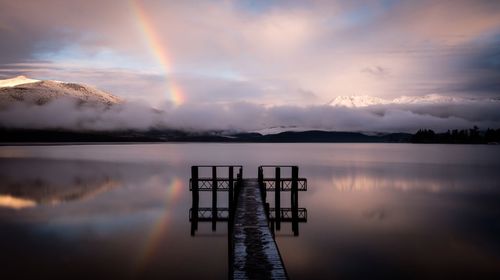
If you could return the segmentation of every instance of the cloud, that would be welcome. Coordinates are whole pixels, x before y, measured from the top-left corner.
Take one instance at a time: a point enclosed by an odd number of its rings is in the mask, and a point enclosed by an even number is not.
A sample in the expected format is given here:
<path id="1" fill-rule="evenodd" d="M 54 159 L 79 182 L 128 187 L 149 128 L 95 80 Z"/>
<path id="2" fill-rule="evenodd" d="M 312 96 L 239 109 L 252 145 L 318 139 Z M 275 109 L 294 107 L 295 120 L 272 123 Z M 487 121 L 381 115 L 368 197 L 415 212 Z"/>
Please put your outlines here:
<path id="1" fill-rule="evenodd" d="M 305 5 L 299 2 L 260 3 L 196 1 L 137 1 L 144 11 L 153 28 L 157 45 L 171 60 L 172 68 L 169 73 L 163 73 L 151 49 L 136 7 L 129 2 L 117 1 L 45 1 L 1 1 L 0 19 L 0 66 L 4 68 L 13 63 L 48 61 L 61 67 L 46 69 L 43 77 L 62 80 L 66 77 L 69 63 L 108 74 L 99 79 L 93 78 L 94 85 L 128 97 L 135 94 L 124 86 L 128 81 L 142 79 L 144 71 L 155 75 L 164 82 L 144 84 L 137 97 L 161 104 L 157 92 L 164 92 L 168 79 L 180 75 L 204 84 L 196 87 L 205 87 L 204 97 L 192 86 L 186 85 L 186 94 L 194 96 L 193 101 L 214 99 L 232 101 L 236 94 L 239 101 L 262 98 L 262 88 L 269 87 L 269 81 L 277 81 L 277 87 L 301 89 L 317 96 L 316 104 L 321 104 L 338 95 L 364 94 L 378 96 L 420 95 L 434 93 L 449 94 L 499 96 L 495 81 L 499 74 L 481 62 L 486 54 L 497 46 L 500 32 L 500 5 L 494 1 L 400 1 L 396 2 L 358 1 L 351 3 L 340 1 L 314 1 Z M 208 75 L 235 85 L 243 79 L 251 81 L 252 85 L 240 87 L 242 94 L 220 90 L 221 83 L 204 78 Z M 119 68 L 128 70 L 129 75 L 117 75 L 112 85 L 109 78 Z M 286 100 L 291 105 L 309 101 L 307 96 Z M 20 70 L 14 74 L 38 74 L 36 68 Z M 268 98 L 264 101 L 270 106 L 281 98 Z M 268 97 L 279 92 L 267 92 Z M 137 78 L 131 77 L 135 71 Z"/>
<path id="2" fill-rule="evenodd" d="M 280 126 L 322 130 L 380 132 L 413 132 L 422 128 L 429 128 L 439 131 L 468 128 L 476 125 L 482 129 L 500 127 L 500 118 L 499 101 L 489 100 L 477 100 L 464 103 L 424 105 L 418 104 L 410 105 L 390 104 L 357 108 L 335 107 L 325 105 L 304 107 L 285 105 L 268 107 L 264 105 L 245 102 L 219 103 L 202 103 L 191 105 L 171 106 L 167 104 L 159 110 L 142 103 L 129 102 L 122 105 L 116 105 L 108 109 L 103 107 L 79 106 L 69 99 L 59 99 L 40 106 L 30 106 L 23 104 L 16 104 L 0 111 L 0 126 L 12 128 L 34 128 L 107 131 L 120 130 L 146 130 L 155 128 L 178 129 L 192 131 L 228 130 L 235 131 L 256 131 L 267 128 Z"/>
<path id="3" fill-rule="evenodd" d="M 129 15 L 127 9 L 119 8 L 120 1 L 108 1 L 104 2 L 90 1 L 76 1 L 70 2 L 58 0 L 45 0 L 43 1 L 25 1 L 21 2 L 1 1 L 0 19 L 2 41 L 0 56 L 0 63 L 19 62 L 35 58 L 42 53 L 56 53 L 62 50 L 68 45 L 79 45 L 90 51 L 103 46 L 109 45 L 109 42 L 121 42 L 126 49 L 126 39 L 132 28 L 126 19 Z M 106 38 L 106 35 L 114 35 Z"/>
<path id="4" fill-rule="evenodd" d="M 43 106 L 31 105 L 20 103 L 14 104 L 5 109 L 0 111 L 1 125 L 5 127 L 20 128 L 36 128 L 82 130 L 98 130 L 96 131 L 127 129 L 144 130 L 150 128 L 157 123 L 161 123 L 155 111 L 145 104 L 139 103 L 128 103 L 108 109 L 104 107 L 96 106 L 81 106 L 71 99 L 60 98 L 47 103 Z"/>
<path id="5" fill-rule="evenodd" d="M 387 69 L 380 66 L 376 66 L 372 67 L 367 67 L 361 70 L 361 72 L 371 75 L 378 78 L 383 78 L 388 75 L 389 75 L 390 71 Z"/>

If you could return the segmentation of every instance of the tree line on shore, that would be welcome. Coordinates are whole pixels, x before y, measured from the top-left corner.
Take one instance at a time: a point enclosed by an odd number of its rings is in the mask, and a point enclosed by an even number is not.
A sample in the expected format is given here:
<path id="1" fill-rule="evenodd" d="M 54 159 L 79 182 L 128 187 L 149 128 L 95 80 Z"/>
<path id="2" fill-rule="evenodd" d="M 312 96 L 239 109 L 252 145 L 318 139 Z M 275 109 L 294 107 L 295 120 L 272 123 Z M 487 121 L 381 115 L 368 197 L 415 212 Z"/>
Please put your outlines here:
<path id="1" fill-rule="evenodd" d="M 421 129 L 416 132 L 411 138 L 411 143 L 439 143 L 462 144 L 494 144 L 500 143 L 500 129 L 493 129 L 489 128 L 486 130 L 480 130 L 476 125 L 472 128 L 459 130 L 457 129 L 449 130 L 443 133 L 437 133 L 430 129 Z"/>

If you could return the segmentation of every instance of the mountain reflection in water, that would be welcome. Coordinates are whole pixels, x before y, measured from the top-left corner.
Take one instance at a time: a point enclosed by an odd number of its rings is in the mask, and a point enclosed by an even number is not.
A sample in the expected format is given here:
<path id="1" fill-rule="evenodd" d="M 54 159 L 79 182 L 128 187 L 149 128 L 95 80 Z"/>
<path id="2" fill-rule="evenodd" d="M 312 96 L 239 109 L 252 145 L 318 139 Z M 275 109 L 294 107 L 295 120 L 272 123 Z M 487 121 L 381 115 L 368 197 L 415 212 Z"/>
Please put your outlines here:
<path id="1" fill-rule="evenodd" d="M 52 205 L 68 201 L 76 201 L 93 197 L 99 194 L 120 186 L 120 180 L 119 171 L 115 170 L 114 174 L 109 172 L 109 169 L 103 167 L 107 164 L 98 162 L 86 161 L 54 160 L 32 159 L 0 159 L 0 207 L 8 207 L 16 209 L 28 207 L 32 207 L 42 204 L 48 204 Z"/>

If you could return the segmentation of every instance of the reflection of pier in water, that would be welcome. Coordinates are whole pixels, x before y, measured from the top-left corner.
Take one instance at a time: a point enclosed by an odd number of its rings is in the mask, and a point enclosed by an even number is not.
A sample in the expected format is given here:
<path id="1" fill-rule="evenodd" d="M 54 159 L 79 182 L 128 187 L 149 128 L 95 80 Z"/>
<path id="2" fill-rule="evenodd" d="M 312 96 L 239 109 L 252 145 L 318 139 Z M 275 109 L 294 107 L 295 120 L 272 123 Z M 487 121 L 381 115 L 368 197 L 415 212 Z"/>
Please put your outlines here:
<path id="1" fill-rule="evenodd" d="M 299 223 L 307 223 L 307 210 L 298 206 L 298 192 L 307 190 L 307 179 L 298 177 L 298 166 L 273 166 L 265 165 L 258 167 L 258 179 L 243 179 L 243 166 L 217 166 L 193 166 L 191 172 L 190 189 L 192 193 L 192 207 L 189 212 L 189 219 L 191 223 L 191 235 L 194 236 L 200 222 L 210 222 L 212 226 L 212 232 L 216 230 L 218 222 L 227 222 L 228 238 L 228 262 L 230 278 L 287 278 L 283 263 L 274 239 L 274 232 L 281 230 L 281 223 L 291 223 L 294 236 L 299 236 Z M 209 192 L 211 196 L 211 207 L 200 207 L 200 192 Z M 218 192 L 228 192 L 227 207 L 218 207 Z M 282 207 L 282 192 L 290 192 L 290 207 Z M 211 170 L 211 176 L 199 177 L 199 170 Z M 268 192 L 273 193 L 274 207 L 271 207 L 267 199 Z M 282 169 L 290 169 L 291 177 L 282 177 Z M 274 177 L 265 177 L 265 170 L 274 170 Z M 227 172 L 227 177 L 217 176 L 220 170 Z"/>

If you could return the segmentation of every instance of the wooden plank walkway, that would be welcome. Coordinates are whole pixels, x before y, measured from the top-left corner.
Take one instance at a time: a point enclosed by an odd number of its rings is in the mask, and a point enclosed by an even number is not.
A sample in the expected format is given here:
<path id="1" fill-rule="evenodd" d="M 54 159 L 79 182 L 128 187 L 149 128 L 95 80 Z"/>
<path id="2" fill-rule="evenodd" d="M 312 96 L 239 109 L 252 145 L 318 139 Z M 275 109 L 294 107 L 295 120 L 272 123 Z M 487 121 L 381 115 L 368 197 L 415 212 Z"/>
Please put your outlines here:
<path id="1" fill-rule="evenodd" d="M 286 271 L 277 246 L 269 228 L 261 193 L 257 179 L 245 179 L 238 197 L 237 202 L 234 220 L 233 236 L 233 279 L 288 279 Z"/>

